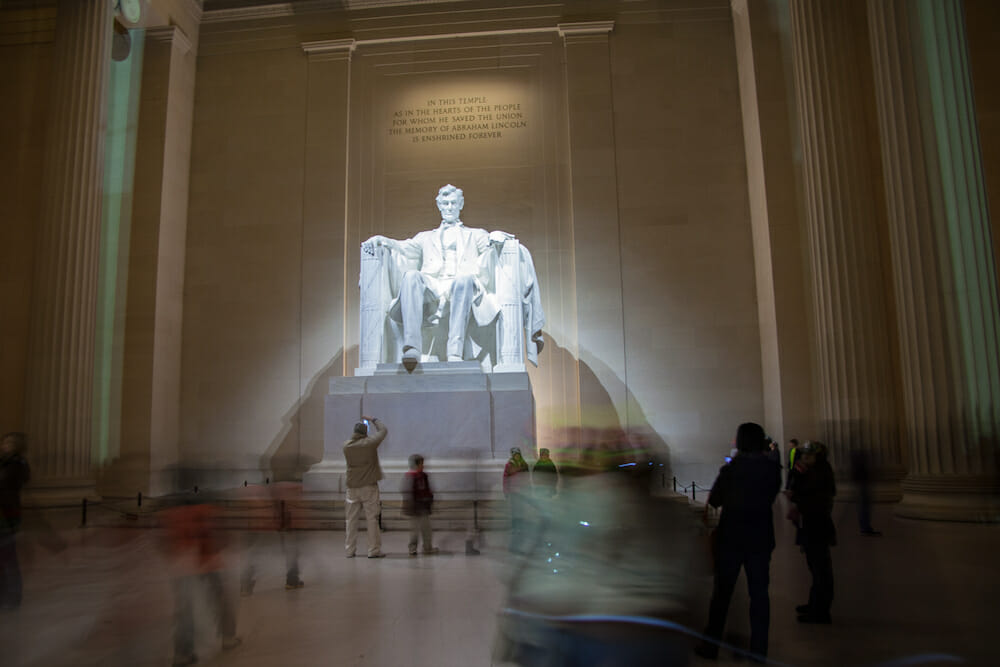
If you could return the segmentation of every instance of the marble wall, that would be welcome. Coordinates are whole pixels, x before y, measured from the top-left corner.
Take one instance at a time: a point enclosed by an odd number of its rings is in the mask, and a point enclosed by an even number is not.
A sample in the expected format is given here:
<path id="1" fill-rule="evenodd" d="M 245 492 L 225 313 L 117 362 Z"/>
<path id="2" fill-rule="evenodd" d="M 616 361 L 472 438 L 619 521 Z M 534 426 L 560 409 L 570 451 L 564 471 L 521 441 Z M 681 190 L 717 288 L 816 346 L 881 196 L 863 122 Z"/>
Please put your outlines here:
<path id="1" fill-rule="evenodd" d="M 486 37 L 423 39 L 456 17 L 431 11 L 416 28 L 405 12 L 355 20 L 354 27 L 378 25 L 378 32 L 355 30 L 355 44 L 334 43 L 341 33 L 302 35 L 292 20 L 217 21 L 207 12 L 198 59 L 185 288 L 180 452 L 183 467 L 207 484 L 211 468 L 241 468 L 248 477 L 274 461 L 300 468 L 322 457 L 322 397 L 327 377 L 352 374 L 357 364 L 358 244 L 374 232 L 402 238 L 438 224 L 433 199 L 438 186 L 450 181 L 466 190 L 466 224 L 514 232 L 533 253 L 548 321 L 540 368 L 530 370 L 538 408 L 540 446 L 559 447 L 565 425 L 623 426 L 668 449 L 678 476 L 709 484 L 740 420 L 763 420 L 760 348 L 733 28 L 729 8 L 691 3 L 636 3 L 607 25 L 493 11 L 477 15 L 468 32 L 487 31 Z"/>
<path id="2" fill-rule="evenodd" d="M 466 224 L 515 233 L 533 253 L 548 321 L 540 367 L 529 369 L 537 407 L 539 446 L 561 449 L 568 426 L 621 427 L 666 452 L 681 483 L 710 484 L 740 421 L 760 421 L 775 438 L 816 437 L 823 380 L 814 367 L 819 354 L 807 234 L 789 9 L 814 4 L 766 0 L 597 0 L 585 3 L 390 3 L 347 10 L 323 2 L 255 3 L 154 0 L 148 22 L 127 302 L 121 382 L 120 455 L 139 466 L 110 473 L 122 489 L 133 485 L 154 493 L 192 485 L 223 486 L 270 476 L 296 477 L 323 454 L 323 400 L 330 377 L 351 376 L 358 363 L 358 245 L 373 233 L 403 238 L 437 225 L 433 194 L 447 181 L 466 189 Z M 1 232 L 0 373 L 14 380 L 0 385 L 0 430 L 25 429 L 36 231 L 40 218 L 50 72 L 58 2 L 38 2 L 1 10 L 0 62 L 5 72 L 0 144 L 9 158 L 0 168 L 8 210 Z M 965 6 L 987 194 L 997 192 L 996 107 L 989 85 L 996 50 L 984 28 L 997 10 L 985 1 L 967 0 Z M 858 33 L 856 55 L 864 63 L 865 35 Z"/>

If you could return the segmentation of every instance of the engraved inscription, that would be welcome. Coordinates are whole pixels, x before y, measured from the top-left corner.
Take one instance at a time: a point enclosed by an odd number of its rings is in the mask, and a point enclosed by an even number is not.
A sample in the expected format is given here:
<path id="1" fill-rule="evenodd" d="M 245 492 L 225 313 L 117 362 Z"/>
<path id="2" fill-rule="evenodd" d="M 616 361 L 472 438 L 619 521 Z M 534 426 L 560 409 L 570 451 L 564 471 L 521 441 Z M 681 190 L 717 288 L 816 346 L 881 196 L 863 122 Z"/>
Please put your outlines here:
<path id="1" fill-rule="evenodd" d="M 521 102 L 506 100 L 493 100 L 484 95 L 427 99 L 422 106 L 397 109 L 392 112 L 387 133 L 389 137 L 407 140 L 414 143 L 496 140 L 503 139 L 528 127 L 527 116 Z"/>

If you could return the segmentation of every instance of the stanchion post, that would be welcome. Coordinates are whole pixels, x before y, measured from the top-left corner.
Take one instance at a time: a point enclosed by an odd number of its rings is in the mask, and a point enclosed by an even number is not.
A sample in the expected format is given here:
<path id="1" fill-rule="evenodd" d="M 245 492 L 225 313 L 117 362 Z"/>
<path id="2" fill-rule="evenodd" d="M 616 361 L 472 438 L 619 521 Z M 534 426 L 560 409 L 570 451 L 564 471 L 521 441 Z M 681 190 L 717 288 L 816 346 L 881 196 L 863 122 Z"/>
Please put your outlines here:
<path id="1" fill-rule="evenodd" d="M 87 499 L 83 497 L 81 505 L 81 514 L 82 512 L 81 521 L 81 526 L 86 526 L 87 520 Z"/>
<path id="2" fill-rule="evenodd" d="M 696 483 L 692 482 L 691 488 L 692 492 L 692 501 L 696 503 Z"/>
<path id="3" fill-rule="evenodd" d="M 474 524 L 474 529 L 479 532 L 478 513 L 478 500 L 474 499 L 473 502 Z"/>
<path id="4" fill-rule="evenodd" d="M 137 494 L 137 506 L 141 508 L 142 502 L 142 493 L 140 490 Z"/>

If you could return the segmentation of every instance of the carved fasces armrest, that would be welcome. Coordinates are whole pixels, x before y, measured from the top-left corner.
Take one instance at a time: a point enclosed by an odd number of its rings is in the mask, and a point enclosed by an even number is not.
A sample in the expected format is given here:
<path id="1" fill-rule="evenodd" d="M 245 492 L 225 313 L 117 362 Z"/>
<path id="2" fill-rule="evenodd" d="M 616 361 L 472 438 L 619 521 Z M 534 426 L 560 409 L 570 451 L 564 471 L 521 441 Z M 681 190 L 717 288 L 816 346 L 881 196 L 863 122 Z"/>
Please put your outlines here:
<path id="1" fill-rule="evenodd" d="M 359 285 L 360 291 L 360 314 L 359 369 L 373 370 L 382 359 L 385 314 L 391 299 L 389 280 L 391 253 L 388 248 L 368 242 L 361 244 Z"/>

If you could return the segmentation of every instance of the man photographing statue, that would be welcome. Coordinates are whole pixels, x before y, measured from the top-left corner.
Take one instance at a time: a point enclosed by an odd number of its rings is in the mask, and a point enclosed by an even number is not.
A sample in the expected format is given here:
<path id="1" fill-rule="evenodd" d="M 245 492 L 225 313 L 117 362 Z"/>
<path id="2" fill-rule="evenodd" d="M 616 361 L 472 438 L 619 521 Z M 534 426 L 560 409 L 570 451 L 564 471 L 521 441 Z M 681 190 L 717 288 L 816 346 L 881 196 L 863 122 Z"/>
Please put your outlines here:
<path id="1" fill-rule="evenodd" d="M 503 288 L 497 284 L 498 262 L 503 245 L 514 236 L 505 232 L 466 227 L 460 218 L 464 203 L 463 191 L 450 184 L 439 189 L 436 202 L 441 215 L 441 223 L 436 229 L 420 232 L 408 239 L 398 240 L 376 234 L 363 243 L 361 251 L 375 257 L 378 247 L 388 251 L 387 282 L 390 286 L 380 305 L 384 307 L 391 329 L 399 334 L 402 362 L 410 371 L 419 361 L 428 359 L 423 328 L 447 322 L 447 334 L 441 361 L 461 361 L 480 356 L 482 346 L 475 335 L 470 335 L 470 319 L 473 327 L 485 328 L 495 321 L 502 308 L 498 294 Z M 543 344 L 541 330 L 544 321 L 533 263 L 527 249 L 519 246 L 516 279 L 520 293 L 513 295 L 522 312 L 523 325 L 529 333 L 528 356 L 534 363 Z"/>

